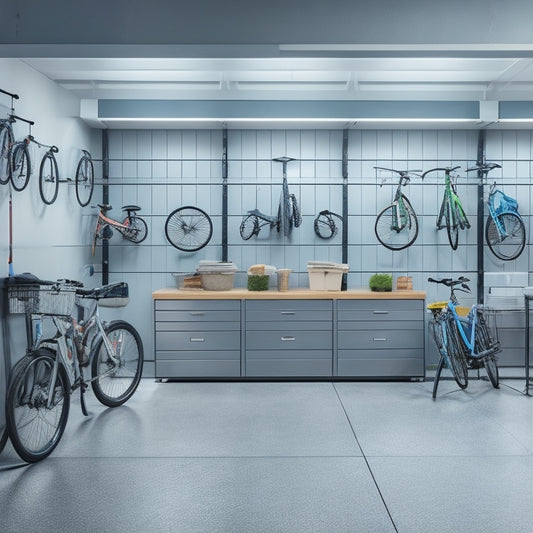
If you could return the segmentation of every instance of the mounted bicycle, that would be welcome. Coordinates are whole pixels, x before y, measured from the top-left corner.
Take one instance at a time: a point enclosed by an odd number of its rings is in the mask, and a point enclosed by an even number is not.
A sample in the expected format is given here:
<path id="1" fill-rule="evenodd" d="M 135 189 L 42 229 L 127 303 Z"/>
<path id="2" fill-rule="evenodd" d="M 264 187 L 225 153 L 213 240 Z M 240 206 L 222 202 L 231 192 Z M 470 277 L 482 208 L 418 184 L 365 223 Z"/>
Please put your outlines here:
<path id="1" fill-rule="evenodd" d="M 301 224 L 302 220 L 297 201 L 295 195 L 289 193 L 286 168 L 288 162 L 295 160 L 289 157 L 280 157 L 272 160 L 283 164 L 283 174 L 282 189 L 277 216 L 271 216 L 263 214 L 257 209 L 252 210 L 247 213 L 243 219 L 240 226 L 240 235 L 243 240 L 248 240 L 253 236 L 259 234 L 261 228 L 268 225 L 271 229 L 275 229 L 284 236 L 289 236 L 293 226 L 298 228 Z"/>
<path id="2" fill-rule="evenodd" d="M 314 221 L 314 230 L 316 235 L 322 239 L 326 240 L 333 238 L 337 234 L 338 230 L 335 220 L 335 217 L 342 222 L 344 221 L 342 216 L 328 210 L 322 210 L 317 216 Z"/>
<path id="3" fill-rule="evenodd" d="M 145 220 L 136 214 L 142 208 L 134 205 L 127 205 L 122 207 L 122 210 L 126 212 L 127 216 L 120 222 L 109 217 L 105 213 L 112 209 L 112 205 L 98 204 L 99 210 L 92 242 L 92 255 L 95 254 L 96 247 L 98 239 L 110 239 L 112 235 L 112 228 L 120 232 L 125 239 L 138 244 L 144 241 L 148 234 L 148 229 Z"/>
<path id="4" fill-rule="evenodd" d="M 486 222 L 485 231 L 486 240 L 490 250 L 497 258 L 506 261 L 512 260 L 518 258 L 524 250 L 526 242 L 526 234 L 525 225 L 518 211 L 518 202 L 513 198 L 506 195 L 500 190 L 496 188 L 496 182 L 494 182 L 489 193 L 487 205 L 489 215 Z M 486 177 L 489 172 L 497 168 L 501 168 L 500 164 L 492 163 L 487 163 L 467 169 L 467 172 L 476 171 L 481 173 Z"/>
<path id="5" fill-rule="evenodd" d="M 9 437 L 16 451 L 23 460 L 32 463 L 42 460 L 50 454 L 60 441 L 67 423 L 70 405 L 70 394 L 79 389 L 83 415 L 88 415 L 84 395 L 90 383 L 97 400 L 109 407 L 115 407 L 123 404 L 133 395 L 140 381 L 143 365 L 143 347 L 139 334 L 131 324 L 121 320 L 105 323 L 99 318 L 98 305 L 122 306 L 128 303 L 128 286 L 124 283 L 115 283 L 94 289 L 83 289 L 80 283 L 68 281 L 48 282 L 23 276 L 19 278 L 8 278 L 11 282 L 8 286 L 9 309 L 10 313 L 25 313 L 28 336 L 28 353 L 14 366 L 6 400 L 6 424 Z M 43 333 L 50 325 L 56 331 L 51 337 L 44 337 Z M 91 367 L 91 378 L 85 378 L 84 368 Z M 71 315 L 76 306 L 78 313 L 78 320 Z"/>
<path id="6" fill-rule="evenodd" d="M 449 242 L 452 249 L 456 251 L 458 247 L 459 229 L 463 230 L 471 227 L 457 192 L 456 184 L 458 175 L 454 172 L 461 167 L 459 166 L 452 167 L 434 168 L 423 173 L 422 178 L 432 172 L 443 171 L 445 174 L 445 189 L 439 213 L 436 224 L 438 230 L 446 228 Z"/>
<path id="7" fill-rule="evenodd" d="M 494 388 L 499 388 L 499 376 L 496 358 L 496 354 L 501 351 L 500 344 L 497 338 L 497 332 L 493 313 L 476 304 L 470 308 L 459 306 L 456 295 L 457 291 L 469 293 L 468 279 L 463 277 L 454 280 L 450 278 L 440 279 L 427 278 L 429 282 L 443 284 L 450 288 L 450 296 L 448 301 L 429 304 L 428 308 L 433 316 L 428 325 L 439 352 L 440 356 L 433 388 L 433 398 L 435 398 L 441 374 L 444 366 L 450 368 L 456 382 L 461 389 L 465 389 L 468 385 L 468 369 L 478 369 L 484 367 Z"/>
<path id="8" fill-rule="evenodd" d="M 399 175 L 399 182 L 394 197 L 393 202 L 379 213 L 376 219 L 375 228 L 375 234 L 380 243 L 390 250 L 402 250 L 412 245 L 417 238 L 419 229 L 417 216 L 406 195 L 402 193 L 402 188 L 409 184 L 412 176 L 421 177 L 418 170 L 408 170 L 402 171 L 380 167 L 373 167 L 377 170 L 392 172 Z"/>
<path id="9" fill-rule="evenodd" d="M 87 206 L 91 200 L 94 188 L 94 167 L 91 155 L 87 150 L 82 150 L 83 154 L 78 163 L 75 176 L 75 188 L 77 201 L 81 207 Z"/>

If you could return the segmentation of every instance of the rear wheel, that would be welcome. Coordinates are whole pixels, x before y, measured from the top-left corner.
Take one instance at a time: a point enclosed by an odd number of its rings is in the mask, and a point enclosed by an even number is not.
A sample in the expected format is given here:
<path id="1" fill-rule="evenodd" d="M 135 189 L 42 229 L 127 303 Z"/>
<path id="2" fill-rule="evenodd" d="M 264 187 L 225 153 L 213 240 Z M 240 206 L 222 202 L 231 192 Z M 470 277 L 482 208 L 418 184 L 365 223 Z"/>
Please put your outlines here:
<path id="1" fill-rule="evenodd" d="M 122 233 L 123 237 L 132 242 L 138 244 L 144 241 L 148 234 L 148 230 L 146 222 L 140 217 L 134 216 L 125 218 L 122 224 L 129 227 L 127 231 Z"/>
<path id="2" fill-rule="evenodd" d="M 496 361 L 495 355 L 489 355 L 484 358 L 484 365 L 488 376 L 490 381 L 494 388 L 499 388 L 499 373 Z"/>
<path id="3" fill-rule="evenodd" d="M 91 200 L 94 188 L 94 168 L 92 160 L 89 157 L 85 156 L 80 159 L 77 168 L 75 178 L 75 185 L 76 195 L 79 205 L 83 207 L 87 206 Z"/>
<path id="4" fill-rule="evenodd" d="M 21 364 L 16 367 L 9 386 L 6 403 L 6 422 L 9 436 L 15 450 L 22 459 L 31 463 L 39 461 L 45 458 L 52 452 L 59 442 L 66 426 L 70 404 L 69 385 L 65 370 L 60 363 L 54 380 L 55 354 L 48 349 L 40 349 L 35 352 L 26 356 Z"/>
<path id="5" fill-rule="evenodd" d="M 54 203 L 58 195 L 59 181 L 59 172 L 57 162 L 52 152 L 47 152 L 41 162 L 39 176 L 39 190 L 41 199 L 45 204 L 50 205 Z"/>
<path id="6" fill-rule="evenodd" d="M 14 140 L 11 127 L 0 127 L 0 184 L 7 184 L 10 180 L 12 160 L 10 156 L 12 147 Z"/>
<path id="7" fill-rule="evenodd" d="M 487 220 L 485 232 L 487 244 L 492 253 L 497 257 L 505 261 L 515 259 L 519 257 L 524 249 L 526 240 L 526 236 L 525 227 L 521 217 L 513 213 L 504 213 L 497 216 L 497 224 L 491 215 Z M 498 225 L 502 228 L 505 234 L 501 235 L 498 229 Z"/>
<path id="8" fill-rule="evenodd" d="M 98 340 L 94 350 L 92 369 L 92 387 L 96 397 L 102 404 L 111 407 L 116 407 L 126 402 L 134 393 L 140 381 L 143 367 L 143 347 L 141 339 L 135 328 L 129 323 L 122 321 L 115 321 L 108 324 L 105 330 L 111 344 L 116 363 L 108 353 L 102 338 Z"/>
<path id="9" fill-rule="evenodd" d="M 165 234 L 171 245 L 180 250 L 190 252 L 198 251 L 206 246 L 212 237 L 213 231 L 212 221 L 206 212 L 196 207 L 190 206 L 184 206 L 173 211 L 167 218 L 165 225 Z"/>
<path id="10" fill-rule="evenodd" d="M 247 215 L 242 221 L 239 229 L 241 238 L 244 240 L 248 240 L 254 235 L 258 233 L 258 226 L 257 217 L 254 215 Z"/>

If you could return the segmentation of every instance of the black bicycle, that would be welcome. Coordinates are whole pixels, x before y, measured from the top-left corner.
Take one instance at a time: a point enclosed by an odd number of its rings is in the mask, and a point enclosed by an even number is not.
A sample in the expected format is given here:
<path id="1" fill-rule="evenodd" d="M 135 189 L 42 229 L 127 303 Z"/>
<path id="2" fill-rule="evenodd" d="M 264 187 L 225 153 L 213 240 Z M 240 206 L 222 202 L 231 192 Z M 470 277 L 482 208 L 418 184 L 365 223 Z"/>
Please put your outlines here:
<path id="1" fill-rule="evenodd" d="M 243 240 L 249 240 L 252 236 L 256 236 L 260 233 L 261 228 L 268 225 L 271 229 L 275 229 L 284 236 L 289 236 L 293 227 L 300 227 L 302 219 L 295 195 L 289 192 L 286 167 L 288 162 L 295 160 L 289 157 L 280 157 L 272 160 L 283 164 L 283 175 L 282 188 L 277 215 L 273 216 L 267 215 L 256 209 L 249 211 L 244 217 L 240 226 L 240 235 Z"/>
<path id="2" fill-rule="evenodd" d="M 317 216 L 314 221 L 314 230 L 316 235 L 322 239 L 328 240 L 332 238 L 338 233 L 338 229 L 335 220 L 335 218 L 343 222 L 343 217 L 340 215 L 328 210 L 322 210 Z"/>

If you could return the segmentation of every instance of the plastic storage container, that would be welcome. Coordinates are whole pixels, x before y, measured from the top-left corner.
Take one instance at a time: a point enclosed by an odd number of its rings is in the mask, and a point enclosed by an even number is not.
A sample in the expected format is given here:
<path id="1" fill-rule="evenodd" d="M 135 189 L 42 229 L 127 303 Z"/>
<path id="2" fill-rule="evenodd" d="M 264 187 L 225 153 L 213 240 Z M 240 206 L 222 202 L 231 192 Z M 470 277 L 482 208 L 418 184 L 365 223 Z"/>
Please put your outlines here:
<path id="1" fill-rule="evenodd" d="M 309 261 L 307 266 L 308 270 L 309 282 L 310 290 L 325 291 L 340 291 L 342 283 L 342 274 L 348 272 L 348 265 L 328 262 L 323 262 Z"/>
<path id="2" fill-rule="evenodd" d="M 232 290 L 234 283 L 234 278 L 237 268 L 233 262 L 220 262 L 216 261 L 202 260 L 197 268 L 197 272 L 201 275 L 203 289 L 210 291 L 223 291 Z"/>

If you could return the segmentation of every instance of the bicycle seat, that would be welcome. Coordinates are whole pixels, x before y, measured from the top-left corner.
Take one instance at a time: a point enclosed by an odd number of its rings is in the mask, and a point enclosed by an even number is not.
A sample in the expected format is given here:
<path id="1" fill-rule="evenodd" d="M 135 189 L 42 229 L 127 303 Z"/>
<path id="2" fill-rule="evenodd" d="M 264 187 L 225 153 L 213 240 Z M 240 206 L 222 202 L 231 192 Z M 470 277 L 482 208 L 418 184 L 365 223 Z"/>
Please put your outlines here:
<path id="1" fill-rule="evenodd" d="M 123 211 L 134 212 L 141 210 L 141 207 L 134 205 L 125 205 L 127 206 L 123 206 L 122 209 Z"/>
<path id="2" fill-rule="evenodd" d="M 102 212 L 106 212 L 112 209 L 112 206 L 108 204 L 97 204 L 99 208 L 100 208 Z"/>

